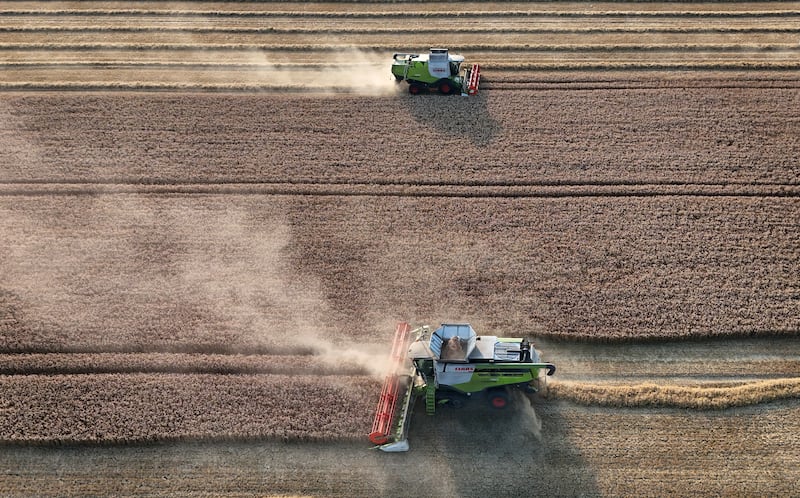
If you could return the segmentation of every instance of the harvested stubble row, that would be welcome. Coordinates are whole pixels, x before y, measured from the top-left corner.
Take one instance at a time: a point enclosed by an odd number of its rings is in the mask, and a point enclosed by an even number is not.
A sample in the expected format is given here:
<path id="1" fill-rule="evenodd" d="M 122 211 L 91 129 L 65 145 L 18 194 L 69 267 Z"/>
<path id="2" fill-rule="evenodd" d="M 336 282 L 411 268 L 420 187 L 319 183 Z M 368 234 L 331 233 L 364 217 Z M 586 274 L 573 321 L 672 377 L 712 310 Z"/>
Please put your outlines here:
<path id="1" fill-rule="evenodd" d="M 408 497 L 445 496 L 519 496 L 520 479 L 535 479 L 537 493 L 553 496 L 636 496 L 656 494 L 674 496 L 722 496 L 728 494 L 751 496 L 794 496 L 800 473 L 796 463 L 800 446 L 800 404 L 788 402 L 730 410 L 691 412 L 675 409 L 609 409 L 549 401 L 537 405 L 536 412 L 542 423 L 541 440 L 530 435 L 523 420 L 493 413 L 491 417 L 464 417 L 464 411 L 443 410 L 434 417 L 414 417 L 411 459 L 396 455 L 385 459 L 366 449 L 364 443 L 341 444 L 273 444 L 254 442 L 140 445 L 117 445 L 113 447 L 0 447 L 0 467 L 4 488 L 22 496 L 168 495 L 173 496 L 325 496 L 358 497 L 397 496 L 399 488 Z M 452 471 L 452 459 L 474 456 L 477 464 L 455 475 Z M 522 477 L 509 480 L 510 472 Z"/>
<path id="2" fill-rule="evenodd" d="M 368 377 L 341 376 L 336 378 L 298 375 L 112 374 L 91 375 L 21 376 L 0 376 L 0 389 L 4 393 L 0 405 L 0 441 L 7 443 L 113 443 L 164 440 L 260 438 L 290 440 L 331 440 L 360 438 L 369 428 L 377 382 Z"/>

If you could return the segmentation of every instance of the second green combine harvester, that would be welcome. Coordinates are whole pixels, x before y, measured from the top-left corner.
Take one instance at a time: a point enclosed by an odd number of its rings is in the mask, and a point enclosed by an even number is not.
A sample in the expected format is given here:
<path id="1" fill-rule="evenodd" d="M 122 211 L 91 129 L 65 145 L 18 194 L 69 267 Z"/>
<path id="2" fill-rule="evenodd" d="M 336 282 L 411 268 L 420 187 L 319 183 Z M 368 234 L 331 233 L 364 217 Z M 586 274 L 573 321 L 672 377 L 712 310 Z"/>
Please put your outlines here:
<path id="1" fill-rule="evenodd" d="M 459 55 L 453 55 L 445 48 L 431 48 L 429 54 L 394 53 L 391 71 L 398 82 L 405 81 L 409 83 L 409 93 L 415 95 L 433 90 L 445 95 L 457 94 L 473 96 L 477 94 L 480 81 L 480 68 L 478 64 L 473 64 L 462 72 L 461 67 L 465 57 Z"/>
<path id="2" fill-rule="evenodd" d="M 538 354 L 526 338 L 502 338 L 494 336 L 478 336 L 470 324 L 443 324 L 431 333 L 427 326 L 412 330 L 408 323 L 398 323 L 391 354 L 392 364 L 383 386 L 369 440 L 385 451 L 407 451 L 409 447 L 406 437 L 415 398 L 424 397 L 426 413 L 433 415 L 439 405 L 460 406 L 477 393 L 484 393 L 492 408 L 503 409 L 509 404 L 509 389 L 521 389 L 526 392 L 536 392 L 542 374 L 551 375 L 555 372 L 555 365 L 541 362 Z"/>

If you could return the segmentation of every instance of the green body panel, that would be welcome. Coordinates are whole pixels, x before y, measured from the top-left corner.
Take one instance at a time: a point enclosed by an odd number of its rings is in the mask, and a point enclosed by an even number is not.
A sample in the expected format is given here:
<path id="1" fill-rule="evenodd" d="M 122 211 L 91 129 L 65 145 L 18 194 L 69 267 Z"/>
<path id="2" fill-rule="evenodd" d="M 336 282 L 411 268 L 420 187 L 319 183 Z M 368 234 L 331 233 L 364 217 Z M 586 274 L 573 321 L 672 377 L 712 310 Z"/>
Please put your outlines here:
<path id="1" fill-rule="evenodd" d="M 406 63 L 393 63 L 391 68 L 393 75 L 399 79 L 404 79 L 408 81 L 419 82 L 430 86 L 441 80 L 429 74 L 427 61 L 417 61 L 413 60 Z M 444 79 L 448 79 L 455 88 L 462 88 L 462 78 L 459 76 L 452 76 Z M 407 73 L 405 68 L 408 67 Z"/>
<path id="2" fill-rule="evenodd" d="M 473 393 L 483 391 L 490 388 L 495 387 L 511 385 L 517 385 L 523 383 L 529 383 L 538 378 L 540 369 L 546 367 L 528 364 L 487 363 L 485 364 L 476 364 L 474 372 L 469 382 L 448 386 L 452 388 L 465 393 Z"/>

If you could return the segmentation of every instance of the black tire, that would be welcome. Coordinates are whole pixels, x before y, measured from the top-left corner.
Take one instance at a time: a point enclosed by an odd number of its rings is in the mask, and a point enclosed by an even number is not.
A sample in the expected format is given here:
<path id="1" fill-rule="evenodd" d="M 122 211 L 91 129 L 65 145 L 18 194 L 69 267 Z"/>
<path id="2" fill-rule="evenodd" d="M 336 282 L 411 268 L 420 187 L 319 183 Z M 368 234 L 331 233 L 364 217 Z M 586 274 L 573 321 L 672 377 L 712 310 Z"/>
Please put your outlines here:
<path id="1" fill-rule="evenodd" d="M 500 410 L 507 408 L 509 403 L 510 399 L 508 392 L 505 388 L 500 388 L 496 389 L 492 389 L 488 391 L 487 396 L 489 404 L 492 408 Z"/>
<path id="2" fill-rule="evenodd" d="M 455 409 L 459 409 L 463 408 L 468 399 L 466 395 L 459 393 L 455 392 L 450 394 L 448 397 L 448 405 Z"/>
<path id="3" fill-rule="evenodd" d="M 448 80 L 442 80 L 438 85 L 438 91 L 443 95 L 449 95 L 453 93 L 455 89 L 454 85 Z"/>
<path id="4" fill-rule="evenodd" d="M 414 95 L 418 95 L 422 93 L 423 87 L 415 83 L 411 83 L 409 86 L 409 94 Z"/>

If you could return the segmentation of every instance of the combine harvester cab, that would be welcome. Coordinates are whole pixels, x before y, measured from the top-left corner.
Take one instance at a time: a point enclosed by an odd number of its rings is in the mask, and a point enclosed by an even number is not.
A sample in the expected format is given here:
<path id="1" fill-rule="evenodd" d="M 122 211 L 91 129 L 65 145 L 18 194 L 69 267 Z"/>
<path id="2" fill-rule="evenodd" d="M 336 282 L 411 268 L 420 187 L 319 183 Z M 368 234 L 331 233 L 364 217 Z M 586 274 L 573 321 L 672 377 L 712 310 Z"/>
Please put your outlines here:
<path id="1" fill-rule="evenodd" d="M 392 350 L 392 367 L 384 382 L 370 438 L 382 451 L 408 451 L 407 433 L 415 400 L 419 397 L 424 398 L 426 414 L 434 415 L 438 405 L 448 405 L 458 408 L 477 393 L 485 393 L 490 406 L 496 409 L 504 409 L 510 402 L 510 389 L 519 389 L 529 393 L 536 392 L 545 375 L 550 376 L 556 371 L 553 364 L 541 362 L 539 355 L 526 338 L 503 338 L 495 336 L 478 336 L 470 324 L 443 324 L 431 334 L 427 326 L 412 331 L 408 323 L 400 323 L 397 328 Z"/>
<path id="2" fill-rule="evenodd" d="M 432 90 L 436 90 L 443 95 L 449 95 L 459 93 L 463 96 L 477 95 L 480 81 L 480 68 L 478 64 L 473 64 L 462 72 L 461 67 L 465 57 L 458 55 L 451 55 L 447 48 L 431 48 L 429 54 L 393 53 L 392 73 L 397 82 L 406 81 L 409 85 L 409 93 L 415 95 Z"/>

